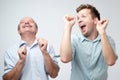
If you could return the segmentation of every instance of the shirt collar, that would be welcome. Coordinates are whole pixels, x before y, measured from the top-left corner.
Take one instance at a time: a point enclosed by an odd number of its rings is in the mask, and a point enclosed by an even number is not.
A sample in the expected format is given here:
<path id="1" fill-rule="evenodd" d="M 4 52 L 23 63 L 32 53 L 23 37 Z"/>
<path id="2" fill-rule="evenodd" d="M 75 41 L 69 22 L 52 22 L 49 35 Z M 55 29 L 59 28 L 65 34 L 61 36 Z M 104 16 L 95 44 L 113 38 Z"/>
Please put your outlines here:
<path id="1" fill-rule="evenodd" d="M 20 47 L 24 45 L 27 45 L 30 46 L 27 44 L 28 43 L 23 40 L 21 40 L 19 44 L 19 48 Z M 32 47 L 38 44 L 37 39 L 35 39 L 35 40 L 31 47 Z"/>
<path id="2" fill-rule="evenodd" d="M 80 41 L 82 42 L 86 41 L 97 42 L 95 41 L 100 41 L 101 39 L 100 40 L 100 35 L 96 36 L 98 37 L 92 41 L 85 37 L 86 36 L 81 35 L 80 37 L 81 37 Z"/>

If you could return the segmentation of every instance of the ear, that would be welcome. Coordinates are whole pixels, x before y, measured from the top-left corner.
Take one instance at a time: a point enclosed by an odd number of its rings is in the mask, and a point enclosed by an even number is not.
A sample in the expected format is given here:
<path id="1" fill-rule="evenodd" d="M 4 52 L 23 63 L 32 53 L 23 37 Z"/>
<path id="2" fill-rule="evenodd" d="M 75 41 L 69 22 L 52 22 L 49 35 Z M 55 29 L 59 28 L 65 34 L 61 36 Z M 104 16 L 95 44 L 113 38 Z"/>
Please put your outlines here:
<path id="1" fill-rule="evenodd" d="M 18 32 L 21 36 L 21 32 L 19 28 Z"/>
<path id="2" fill-rule="evenodd" d="M 98 22 L 99 21 L 97 17 L 95 18 L 94 19 L 94 24 L 97 24 Z"/>
<path id="3" fill-rule="evenodd" d="M 39 29 L 36 29 L 35 34 L 37 34 L 38 30 Z"/>

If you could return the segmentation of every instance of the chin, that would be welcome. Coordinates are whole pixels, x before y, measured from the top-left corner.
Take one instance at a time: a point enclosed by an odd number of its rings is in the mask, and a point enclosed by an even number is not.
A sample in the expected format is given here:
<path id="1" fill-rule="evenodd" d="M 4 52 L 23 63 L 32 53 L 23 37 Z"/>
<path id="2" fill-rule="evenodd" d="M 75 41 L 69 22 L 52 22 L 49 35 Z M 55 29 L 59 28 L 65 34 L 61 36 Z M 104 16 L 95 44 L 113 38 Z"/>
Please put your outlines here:
<path id="1" fill-rule="evenodd" d="M 83 36 L 88 37 L 88 34 L 86 33 L 82 33 Z"/>

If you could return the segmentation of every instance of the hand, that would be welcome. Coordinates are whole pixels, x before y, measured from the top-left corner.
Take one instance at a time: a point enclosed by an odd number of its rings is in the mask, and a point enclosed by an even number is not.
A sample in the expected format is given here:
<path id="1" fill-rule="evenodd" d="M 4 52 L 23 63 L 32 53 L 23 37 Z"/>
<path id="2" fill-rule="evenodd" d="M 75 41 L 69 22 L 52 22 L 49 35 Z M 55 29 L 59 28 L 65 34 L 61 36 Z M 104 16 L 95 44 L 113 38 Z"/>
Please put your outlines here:
<path id="1" fill-rule="evenodd" d="M 72 29 L 72 27 L 75 23 L 76 19 L 75 20 L 75 16 L 71 15 L 65 15 L 64 18 L 65 26 L 70 26 Z"/>
<path id="2" fill-rule="evenodd" d="M 103 19 L 103 20 L 98 21 L 97 26 L 98 27 L 96 27 L 100 35 L 101 34 L 105 33 L 105 30 L 107 26 L 109 21 L 107 19 Z"/>
<path id="3" fill-rule="evenodd" d="M 40 48 L 40 51 L 41 49 L 42 53 L 46 53 L 47 51 L 47 47 L 48 43 L 45 39 L 39 38 L 38 39 L 38 44 Z"/>
<path id="4" fill-rule="evenodd" d="M 26 58 L 27 50 L 25 45 L 21 46 L 18 50 L 18 52 L 20 59 L 21 60 L 25 60 Z"/>

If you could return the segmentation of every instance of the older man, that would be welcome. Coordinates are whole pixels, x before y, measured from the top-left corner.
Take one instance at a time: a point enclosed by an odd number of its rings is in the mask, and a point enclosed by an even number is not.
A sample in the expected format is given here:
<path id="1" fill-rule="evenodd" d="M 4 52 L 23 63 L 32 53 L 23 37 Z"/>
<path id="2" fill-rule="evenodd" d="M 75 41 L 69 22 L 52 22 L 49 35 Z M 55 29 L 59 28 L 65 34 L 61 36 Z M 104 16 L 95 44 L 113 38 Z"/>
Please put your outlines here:
<path id="1" fill-rule="evenodd" d="M 30 17 L 25 17 L 21 19 L 19 24 L 18 27 L 18 31 L 21 37 L 21 41 L 13 46 L 11 46 L 11 48 L 6 51 L 5 55 L 5 59 L 4 63 L 5 65 L 3 79 L 6 80 L 49 80 L 48 77 L 49 74 L 51 76 L 49 77 L 55 78 L 58 74 L 59 70 L 59 66 L 57 65 L 57 61 L 55 57 L 54 49 L 53 49 L 52 45 L 48 44 L 48 42 L 44 39 L 40 38 L 36 39 L 36 34 L 38 31 L 38 27 L 35 21 Z"/>

